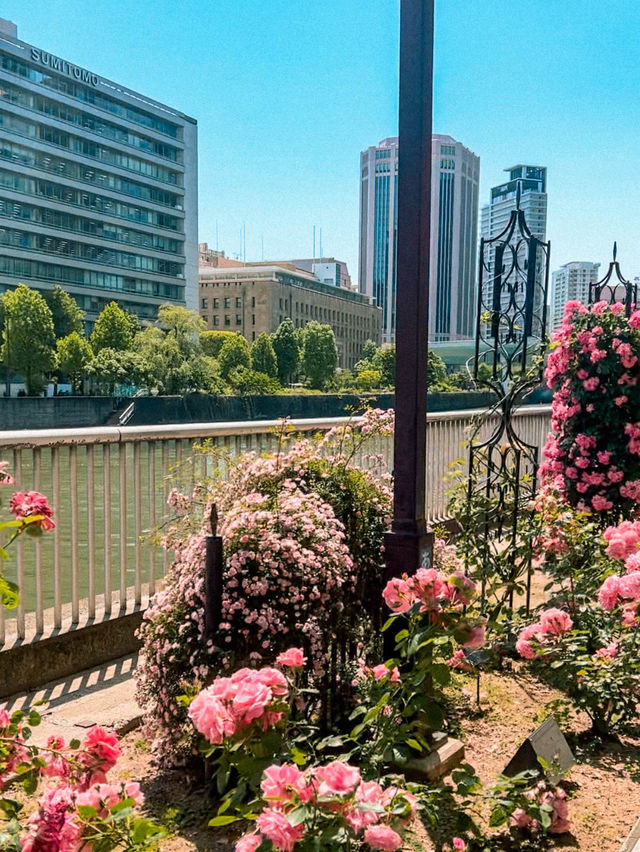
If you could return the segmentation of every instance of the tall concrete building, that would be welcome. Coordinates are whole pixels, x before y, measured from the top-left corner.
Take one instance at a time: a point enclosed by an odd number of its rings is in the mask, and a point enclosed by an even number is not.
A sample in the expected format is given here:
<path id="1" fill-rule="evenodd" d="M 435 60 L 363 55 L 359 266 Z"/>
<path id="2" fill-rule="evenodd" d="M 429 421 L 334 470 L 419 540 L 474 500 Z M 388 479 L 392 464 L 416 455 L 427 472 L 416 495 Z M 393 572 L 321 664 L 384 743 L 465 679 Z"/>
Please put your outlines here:
<path id="1" fill-rule="evenodd" d="M 476 249 L 478 218 L 479 157 L 450 136 L 434 134 L 432 141 L 432 172 L 429 337 L 433 342 L 465 339 L 472 336 L 475 316 Z M 359 291 L 373 297 L 383 310 L 383 338 L 385 342 L 395 342 L 398 138 L 390 137 L 362 152 L 360 182 L 360 252 Z"/>
<path id="2" fill-rule="evenodd" d="M 600 264 L 591 262 L 579 261 L 565 264 L 559 269 L 552 273 L 552 282 L 550 302 L 551 314 L 549 321 L 550 331 L 555 331 L 561 324 L 564 306 L 566 302 L 575 300 L 588 305 L 590 285 L 598 281 Z"/>
<path id="3" fill-rule="evenodd" d="M 116 299 L 122 307 L 145 319 L 155 317 L 158 305 L 165 302 L 197 309 L 197 122 L 178 111 L 18 39 L 15 25 L 0 21 L 0 292 L 23 282 L 42 291 L 59 285 L 75 298 L 92 322 L 107 302 Z"/>
<path id="4" fill-rule="evenodd" d="M 504 170 L 509 173 L 509 180 L 491 189 L 490 203 L 482 207 L 481 218 L 481 236 L 486 240 L 495 238 L 507 227 L 512 211 L 516 209 L 518 189 L 520 193 L 520 209 L 524 212 L 526 224 L 533 235 L 542 241 L 546 241 L 547 207 L 547 167 L 525 165 L 521 164 Z M 485 256 L 486 267 L 484 277 L 483 299 L 486 307 L 491 305 L 491 292 L 493 285 L 493 252 L 489 246 Z M 541 317 L 543 308 L 542 299 L 544 282 L 542 268 L 540 267 L 534 295 L 534 314 Z M 526 259 L 523 245 L 518 256 L 519 268 L 524 269 Z M 523 307 L 525 294 L 522 289 L 515 295 L 516 303 Z M 502 300 L 503 310 L 508 307 L 511 297 L 509 293 L 503 291 Z M 539 250 L 538 254 L 539 264 L 543 263 L 543 251 Z"/>

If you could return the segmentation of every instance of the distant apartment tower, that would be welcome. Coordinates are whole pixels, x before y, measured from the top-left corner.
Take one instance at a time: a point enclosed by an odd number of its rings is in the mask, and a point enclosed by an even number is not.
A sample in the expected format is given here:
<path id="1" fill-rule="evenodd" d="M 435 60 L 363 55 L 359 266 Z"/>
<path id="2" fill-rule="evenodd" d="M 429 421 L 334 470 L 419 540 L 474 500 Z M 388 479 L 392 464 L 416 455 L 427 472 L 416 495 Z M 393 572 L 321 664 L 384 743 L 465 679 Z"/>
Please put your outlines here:
<path id="1" fill-rule="evenodd" d="M 566 302 L 575 300 L 588 305 L 590 285 L 598 280 L 599 263 L 577 261 L 565 264 L 559 269 L 552 273 L 551 311 L 550 322 L 550 331 L 555 331 L 561 324 L 564 306 Z"/>
<path id="2" fill-rule="evenodd" d="M 43 291 L 59 285 L 75 298 L 91 323 L 111 299 L 142 319 L 154 319 L 159 305 L 165 302 L 197 310 L 197 121 L 172 108 L 18 39 L 15 26 L 0 20 L 0 293 L 22 282 Z"/>
<path id="3" fill-rule="evenodd" d="M 482 208 L 481 217 L 481 236 L 486 240 L 493 239 L 502 233 L 509 223 L 511 212 L 516 209 L 518 190 L 520 194 L 520 209 L 524 212 L 526 224 L 533 235 L 542 241 L 546 241 L 547 207 L 547 167 L 525 165 L 521 164 L 504 170 L 509 173 L 509 180 L 491 189 L 490 203 Z M 487 266 L 484 273 L 484 298 L 485 306 L 491 304 L 490 290 L 493 286 L 494 275 L 492 250 L 490 246 L 484 256 Z M 534 304 L 534 314 L 541 315 L 542 308 L 542 271 L 540 271 L 537 281 Z M 502 298 L 504 309 L 507 305 L 510 297 L 505 291 Z M 524 256 L 519 256 L 519 265 L 523 268 L 526 260 Z M 524 305 L 524 292 L 517 297 Z M 540 249 L 538 262 L 542 263 L 542 253 Z"/>
<path id="4" fill-rule="evenodd" d="M 472 336 L 475 318 L 475 284 L 478 213 L 479 157 L 450 136 L 435 134 L 432 139 L 432 172 L 429 335 L 433 342 L 466 339 Z M 390 137 L 362 152 L 360 180 L 360 252 L 359 291 L 374 298 L 383 311 L 383 341 L 395 342 L 395 320 L 397 213 L 398 137 Z"/>

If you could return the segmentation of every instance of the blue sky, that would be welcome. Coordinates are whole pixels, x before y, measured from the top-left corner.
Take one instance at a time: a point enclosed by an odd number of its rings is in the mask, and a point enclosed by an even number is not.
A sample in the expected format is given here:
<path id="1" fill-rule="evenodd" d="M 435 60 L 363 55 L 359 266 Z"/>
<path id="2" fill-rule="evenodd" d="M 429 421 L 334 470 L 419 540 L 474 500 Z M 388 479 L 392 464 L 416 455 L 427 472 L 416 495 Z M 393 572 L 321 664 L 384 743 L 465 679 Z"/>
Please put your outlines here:
<path id="1" fill-rule="evenodd" d="M 245 221 L 247 259 L 261 259 L 263 237 L 266 257 L 310 256 L 313 224 L 323 228 L 323 252 L 348 260 L 353 278 L 357 273 L 359 151 L 396 132 L 398 0 L 153 0 L 0 0 L 0 16 L 16 21 L 22 39 L 193 115 L 199 122 L 200 238 L 214 245 L 217 221 L 220 247 L 232 255 L 240 250 L 240 229 Z M 618 239 L 620 263 L 629 278 L 640 273 L 640 56 L 636 48 L 640 31 L 640 4 L 625 0 L 437 0 L 434 131 L 453 135 L 481 156 L 481 203 L 487 202 L 489 187 L 502 181 L 502 170 L 520 161 L 549 167 L 549 237 L 552 243 L 552 268 L 571 260 L 609 261 L 613 239 Z"/>

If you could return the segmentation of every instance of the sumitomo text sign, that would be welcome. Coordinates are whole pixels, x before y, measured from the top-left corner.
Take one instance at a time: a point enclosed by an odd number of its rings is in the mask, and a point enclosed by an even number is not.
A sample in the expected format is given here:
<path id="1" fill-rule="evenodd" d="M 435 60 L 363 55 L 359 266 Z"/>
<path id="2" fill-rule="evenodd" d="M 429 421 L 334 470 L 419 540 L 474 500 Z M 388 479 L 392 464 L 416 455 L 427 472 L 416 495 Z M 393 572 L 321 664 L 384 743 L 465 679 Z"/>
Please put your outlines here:
<path id="1" fill-rule="evenodd" d="M 100 78 L 96 75 L 67 61 L 48 53 L 32 47 L 31 50 L 31 60 L 68 76 L 80 82 L 87 83 L 93 86 L 97 86 Z"/>

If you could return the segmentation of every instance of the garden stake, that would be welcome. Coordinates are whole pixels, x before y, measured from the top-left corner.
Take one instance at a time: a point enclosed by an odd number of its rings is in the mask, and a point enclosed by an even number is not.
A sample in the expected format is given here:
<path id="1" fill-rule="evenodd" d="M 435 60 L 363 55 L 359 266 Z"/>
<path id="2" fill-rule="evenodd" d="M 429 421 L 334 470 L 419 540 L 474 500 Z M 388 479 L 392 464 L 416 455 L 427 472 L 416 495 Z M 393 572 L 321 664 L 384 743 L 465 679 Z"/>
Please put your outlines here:
<path id="1" fill-rule="evenodd" d="M 222 537 L 217 534 L 218 520 L 217 507 L 214 503 L 211 508 L 210 519 L 211 534 L 206 536 L 205 567 L 205 604 L 204 608 L 205 624 L 205 635 L 207 640 L 212 639 L 216 632 L 222 618 L 223 568 L 224 570 Z"/>

